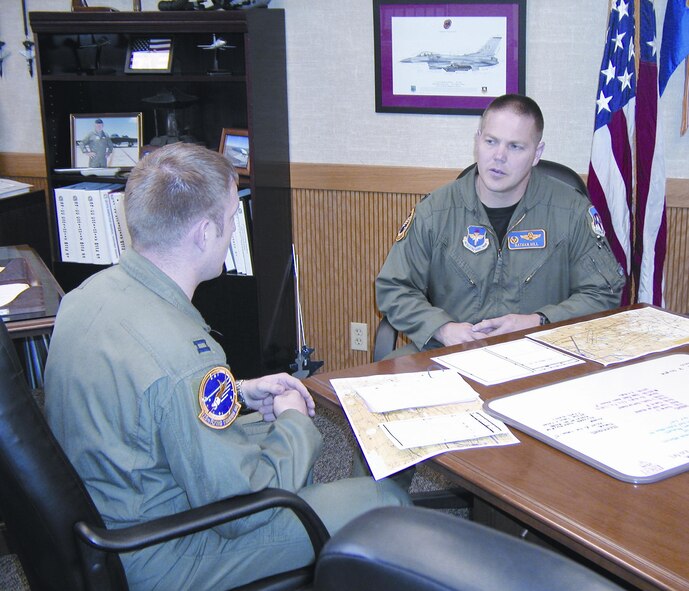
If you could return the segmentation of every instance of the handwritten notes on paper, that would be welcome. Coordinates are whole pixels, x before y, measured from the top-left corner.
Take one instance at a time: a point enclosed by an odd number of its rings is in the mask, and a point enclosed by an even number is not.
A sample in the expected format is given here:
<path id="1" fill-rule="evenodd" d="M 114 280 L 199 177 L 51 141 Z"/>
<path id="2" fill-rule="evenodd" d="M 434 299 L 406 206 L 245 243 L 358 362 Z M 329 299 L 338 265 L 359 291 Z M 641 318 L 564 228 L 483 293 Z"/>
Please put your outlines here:
<path id="1" fill-rule="evenodd" d="M 491 385 L 559 369 L 581 363 L 579 359 L 556 350 L 527 339 L 517 340 L 441 356 L 432 359 L 437 362 L 485 385 Z"/>
<path id="2" fill-rule="evenodd" d="M 689 319 L 652 307 L 639 308 L 592 320 L 564 326 L 528 335 L 529 338 L 580 357 L 606 365 L 627 361 L 654 352 L 664 351 L 685 344 L 689 343 Z"/>
<path id="3" fill-rule="evenodd" d="M 677 354 L 601 372 L 487 402 L 484 407 L 489 414 L 510 424 L 621 480 L 637 483 L 653 482 L 689 469 L 689 355 Z"/>
<path id="4" fill-rule="evenodd" d="M 422 406 L 424 396 L 432 393 L 418 389 L 416 396 L 420 403 L 414 408 L 379 413 L 371 412 L 358 390 L 386 384 L 399 376 L 379 375 L 365 377 L 332 379 L 331 383 L 335 391 L 375 479 L 380 479 L 446 451 L 519 443 L 500 421 L 487 417 L 479 438 L 474 431 L 467 436 L 467 429 L 462 427 L 462 421 L 446 418 L 469 413 L 481 413 L 482 402 L 477 397 L 470 402 L 432 406 Z M 435 439 L 423 439 L 424 443 L 433 442 L 419 447 L 406 447 L 394 444 L 384 426 L 398 421 L 415 421 L 405 423 L 401 429 L 406 429 L 406 434 L 414 434 L 420 438 L 432 435 Z M 454 435 L 448 435 L 447 430 L 440 431 L 434 420 L 445 421 L 445 426 L 453 429 Z M 406 435 L 398 431 L 400 439 Z"/>

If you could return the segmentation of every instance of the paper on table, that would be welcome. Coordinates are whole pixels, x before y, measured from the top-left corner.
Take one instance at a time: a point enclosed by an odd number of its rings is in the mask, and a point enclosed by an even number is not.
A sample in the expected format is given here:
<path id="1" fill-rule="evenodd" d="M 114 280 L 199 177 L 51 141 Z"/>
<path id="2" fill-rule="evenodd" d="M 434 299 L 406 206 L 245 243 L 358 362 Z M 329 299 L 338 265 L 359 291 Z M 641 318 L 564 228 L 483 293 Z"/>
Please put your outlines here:
<path id="1" fill-rule="evenodd" d="M 520 339 L 512 341 L 432 358 L 437 362 L 485 385 L 491 385 L 542 373 L 582 363 L 583 361 L 552 348 L 533 341 L 529 339 Z"/>
<path id="2" fill-rule="evenodd" d="M 390 440 L 378 426 L 381 422 L 433 416 L 442 416 L 470 412 L 480 411 L 482 404 L 480 398 L 467 403 L 400 410 L 387 413 L 374 413 L 370 411 L 357 391 L 362 386 L 386 382 L 395 377 L 390 375 L 377 375 L 368 377 L 348 378 L 338 378 L 330 380 L 365 457 L 373 477 L 377 480 L 445 452 L 449 451 L 515 444 L 519 442 L 510 432 L 482 438 L 420 447 L 409 449 L 400 449 L 394 446 Z"/>
<path id="3" fill-rule="evenodd" d="M 385 422 L 379 425 L 397 447 L 403 449 L 482 438 L 503 434 L 509 434 L 509 430 L 502 422 L 479 411 L 475 411 L 441 416 L 435 416 Z"/>
<path id="4" fill-rule="evenodd" d="M 492 400 L 483 405 L 488 413 L 621 480 L 636 483 L 653 482 L 689 469 L 689 391 L 686 386 L 689 379 L 689 354 L 675 354 L 609 370 Z"/>
<path id="5" fill-rule="evenodd" d="M 4 284 L 0 285 L 0 307 L 4 307 L 8 305 L 23 292 L 30 288 L 29 284 L 23 283 L 13 283 L 9 284 Z"/>
<path id="6" fill-rule="evenodd" d="M 357 386 L 357 392 L 362 398 L 371 412 L 381 413 L 410 408 L 415 408 L 469 402 L 477 399 L 478 395 L 456 371 L 444 370 L 417 372 L 390 375 L 386 382 L 371 384 L 367 378 L 360 378 L 360 385 L 356 384 L 356 378 L 351 378 L 350 382 Z"/>

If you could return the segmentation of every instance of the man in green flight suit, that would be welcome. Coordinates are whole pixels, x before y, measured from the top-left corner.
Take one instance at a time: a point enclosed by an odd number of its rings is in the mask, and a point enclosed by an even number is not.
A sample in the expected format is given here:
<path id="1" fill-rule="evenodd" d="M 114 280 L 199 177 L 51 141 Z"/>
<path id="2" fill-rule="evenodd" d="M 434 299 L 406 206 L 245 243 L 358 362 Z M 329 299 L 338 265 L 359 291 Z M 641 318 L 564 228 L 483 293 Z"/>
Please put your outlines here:
<path id="1" fill-rule="evenodd" d="M 223 155 L 195 145 L 179 143 L 164 147 L 144 157 L 131 172 L 125 190 L 125 215 L 133 244 L 116 265 L 95 275 L 64 297 L 56 321 L 46 368 L 46 411 L 49 424 L 86 485 L 109 529 L 138 523 L 224 498 L 274 487 L 295 491 L 314 508 L 332 533 L 354 517 L 376 506 L 409 504 L 409 498 L 394 482 L 361 477 L 314 485 L 310 476 L 323 442 L 312 421 L 314 402 L 300 380 L 284 373 L 248 380 L 234 380 L 223 351 L 191 300 L 197 285 L 220 274 L 234 228 L 233 216 L 238 207 L 237 174 Z M 302 566 L 314 560 L 311 545 L 301 523 L 287 510 L 265 512 L 151 548 L 121 556 L 131 590 L 224 590 L 277 572 Z M 238 411 L 244 405 L 258 412 L 240 415 Z M 242 339 L 240 334 L 225 337 Z"/>
<path id="2" fill-rule="evenodd" d="M 394 354 L 412 353 L 418 350 L 463 343 L 612 308 L 619 305 L 625 277 L 606 240 L 599 216 L 586 195 L 534 168 L 543 154 L 543 117 L 539 106 L 529 97 L 510 94 L 496 98 L 483 113 L 475 139 L 476 167 L 468 174 L 424 197 L 405 221 L 376 281 L 377 304 L 395 328 L 407 335 L 413 343 Z"/>
<path id="3" fill-rule="evenodd" d="M 103 119 L 97 118 L 94 123 L 94 130 L 90 131 L 83 139 L 81 143 L 82 152 L 89 156 L 89 168 L 104 168 L 108 166 L 108 158 L 112 153 L 114 149 L 113 143 L 109 135 L 103 129 Z"/>

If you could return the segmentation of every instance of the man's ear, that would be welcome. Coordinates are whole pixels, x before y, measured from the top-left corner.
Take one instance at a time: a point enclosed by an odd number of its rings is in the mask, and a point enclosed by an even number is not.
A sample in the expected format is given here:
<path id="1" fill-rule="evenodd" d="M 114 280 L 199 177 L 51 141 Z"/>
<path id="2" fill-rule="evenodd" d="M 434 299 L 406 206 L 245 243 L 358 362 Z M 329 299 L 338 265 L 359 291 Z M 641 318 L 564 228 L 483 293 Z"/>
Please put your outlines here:
<path id="1" fill-rule="evenodd" d="M 535 157 L 533 162 L 532 167 L 536 166 L 540 160 L 543 153 L 545 146 L 545 144 L 542 140 L 538 145 L 536 150 Z"/>
<path id="2" fill-rule="evenodd" d="M 196 222 L 190 229 L 190 238 L 199 250 L 205 251 L 210 230 L 210 220 L 206 218 L 203 218 Z"/>

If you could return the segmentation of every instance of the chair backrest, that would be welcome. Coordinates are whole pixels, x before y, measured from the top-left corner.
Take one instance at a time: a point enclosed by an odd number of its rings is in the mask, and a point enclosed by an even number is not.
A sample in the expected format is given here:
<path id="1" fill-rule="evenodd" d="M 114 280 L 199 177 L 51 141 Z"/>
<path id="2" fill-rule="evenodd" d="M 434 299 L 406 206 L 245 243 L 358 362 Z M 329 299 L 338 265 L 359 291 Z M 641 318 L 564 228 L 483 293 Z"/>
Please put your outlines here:
<path id="1" fill-rule="evenodd" d="M 570 168 L 562 164 L 549 160 L 541 159 L 535 167 L 541 171 L 568 184 L 583 194 L 588 197 L 588 193 L 586 185 L 580 175 Z M 461 171 L 457 178 L 461 178 L 475 168 L 476 164 L 475 162 Z"/>
<path id="2" fill-rule="evenodd" d="M 314 591 L 348 591 L 352 589 L 374 589 L 378 591 L 514 591 L 580 591 L 621 591 L 620 587 L 581 565 L 561 555 L 521 539 L 461 518 L 428 509 L 412 507 L 384 507 L 365 513 L 334 534 L 321 553 L 316 568 Z"/>
<path id="3" fill-rule="evenodd" d="M 54 590 L 84 591 L 89 590 L 119 591 L 128 589 L 120 559 L 115 555 L 101 553 L 77 541 L 73 529 L 75 522 L 82 521 L 102 526 L 103 522 L 83 483 L 52 433 L 27 384 L 15 349 L 5 325 L 0 320 L 0 515 L 7 525 L 14 550 L 18 555 L 33 591 Z"/>

